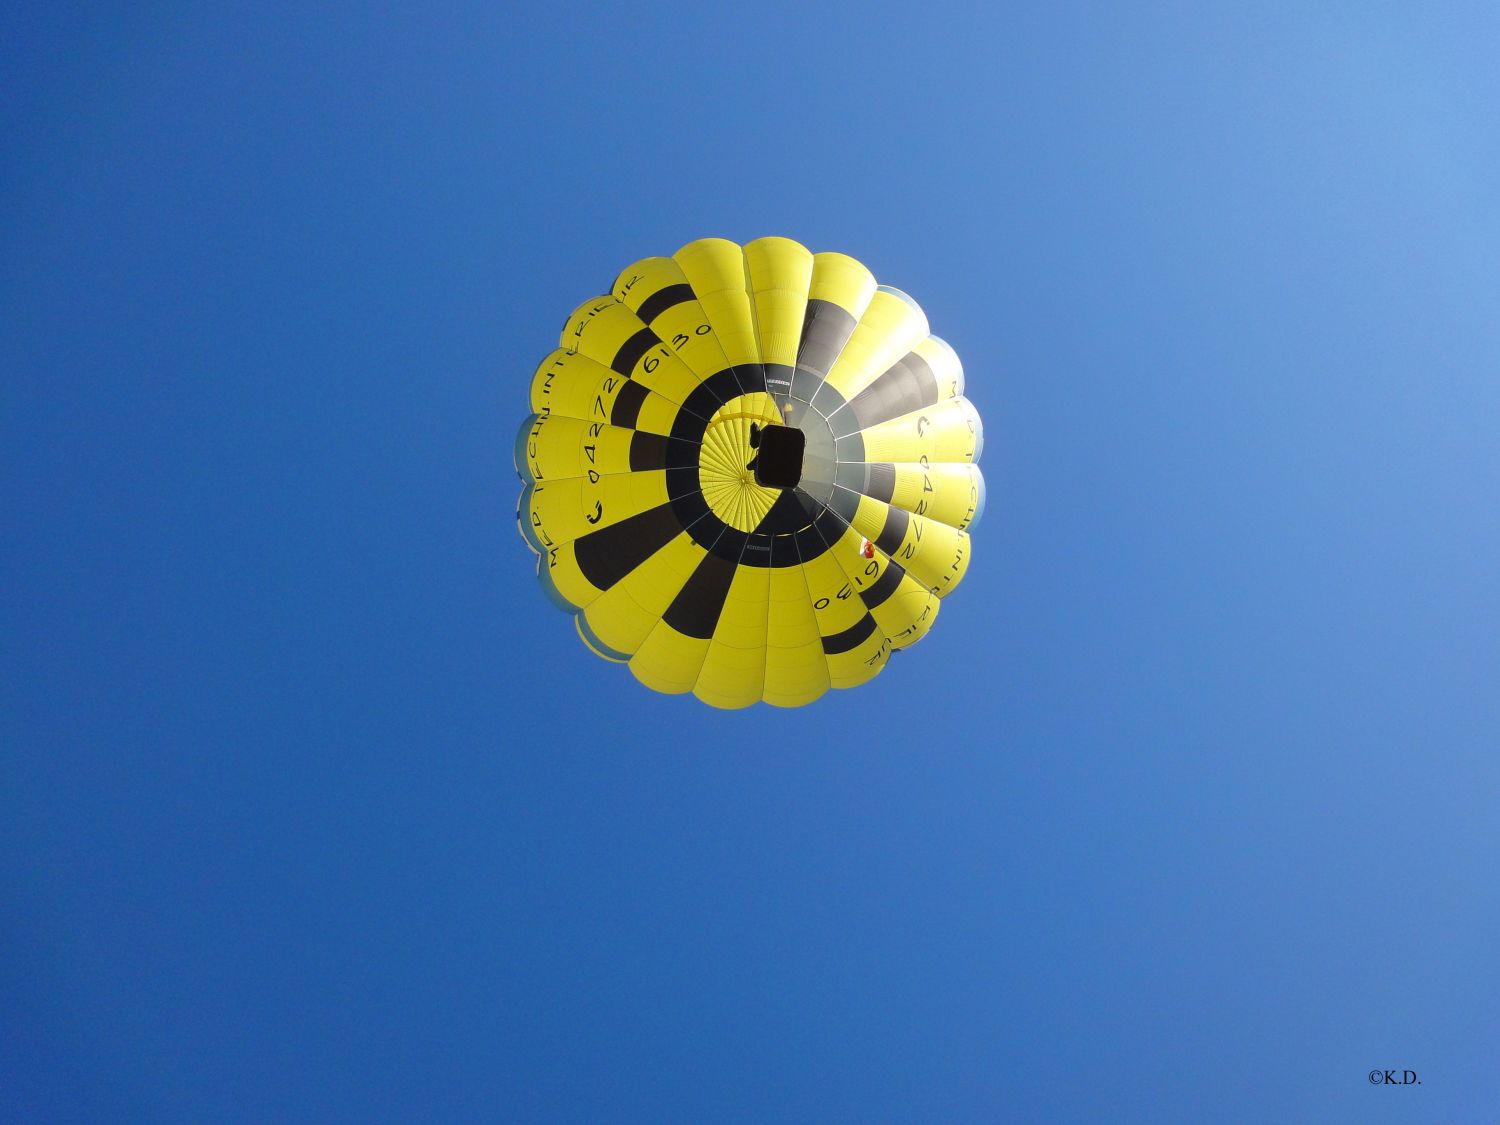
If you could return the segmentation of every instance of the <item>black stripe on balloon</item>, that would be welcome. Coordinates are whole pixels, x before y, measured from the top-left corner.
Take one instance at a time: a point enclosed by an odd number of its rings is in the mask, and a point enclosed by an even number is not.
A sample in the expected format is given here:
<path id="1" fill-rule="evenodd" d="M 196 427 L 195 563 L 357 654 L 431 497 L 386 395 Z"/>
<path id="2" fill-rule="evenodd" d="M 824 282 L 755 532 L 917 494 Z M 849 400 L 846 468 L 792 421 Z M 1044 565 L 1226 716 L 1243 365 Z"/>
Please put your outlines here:
<path id="1" fill-rule="evenodd" d="M 859 501 L 859 494 L 846 488 L 836 486 L 829 500 L 829 508 L 839 515 L 846 524 L 852 524 L 858 509 Z"/>
<path id="2" fill-rule="evenodd" d="M 846 407 L 830 417 L 830 423 L 836 436 L 843 436 L 905 415 L 938 402 L 938 385 L 936 377 L 927 363 L 918 353 L 908 354 L 851 399 Z"/>
<path id="3" fill-rule="evenodd" d="M 808 403 L 815 397 L 820 387 L 824 385 L 824 376 L 806 367 L 798 366 L 792 376 L 789 397 Z"/>
<path id="4" fill-rule="evenodd" d="M 641 304 L 636 314 L 641 321 L 648 325 L 669 308 L 696 299 L 690 284 L 680 283 L 666 286 L 654 293 Z"/>
<path id="5" fill-rule="evenodd" d="M 685 406 L 674 415 L 670 432 L 673 441 L 691 447 L 693 451 L 691 458 L 682 464 L 697 464 L 697 451 L 701 444 L 707 428 L 707 418 L 688 411 Z"/>
<path id="6" fill-rule="evenodd" d="M 610 421 L 613 426 L 628 429 L 634 429 L 642 406 L 649 392 L 645 386 L 632 380 L 627 380 L 618 393 L 611 411 Z"/>
<path id="7" fill-rule="evenodd" d="M 790 394 L 794 372 L 794 368 L 783 364 L 763 364 L 763 368 L 766 391 L 773 395 L 785 397 Z"/>
<path id="8" fill-rule="evenodd" d="M 884 603 L 895 593 L 905 573 L 904 568 L 894 562 L 889 562 L 878 580 L 866 589 L 860 591 L 860 596 L 867 608 L 872 609 Z"/>
<path id="9" fill-rule="evenodd" d="M 876 623 L 872 615 L 866 612 L 862 618 L 853 626 L 835 635 L 821 638 L 824 653 L 831 655 L 850 651 L 862 643 L 875 631 Z"/>
<path id="10" fill-rule="evenodd" d="M 629 464 L 631 472 L 653 471 L 665 469 L 669 444 L 669 439 L 660 435 L 643 432 L 634 432 L 631 437 L 629 452 Z"/>
<path id="11" fill-rule="evenodd" d="M 764 535 L 781 535 L 792 534 L 811 523 L 818 510 L 800 489 L 784 489 L 754 530 Z"/>
<path id="12" fill-rule="evenodd" d="M 861 490 L 870 497 L 888 503 L 893 496 L 896 479 L 896 471 L 891 463 L 877 462 L 865 465 L 865 481 Z"/>
<path id="13" fill-rule="evenodd" d="M 794 537 L 783 536 L 772 538 L 770 544 L 770 566 L 778 568 L 799 565 L 802 560 L 798 553 Z"/>
<path id="14" fill-rule="evenodd" d="M 847 525 L 832 511 L 824 510 L 810 525 L 797 532 L 793 537 L 803 562 L 810 561 L 829 549 L 840 539 Z"/>
<path id="15" fill-rule="evenodd" d="M 669 500 L 683 527 L 687 529 L 695 542 L 706 550 L 711 548 L 724 525 L 713 513 L 702 495 L 699 468 L 702 441 L 707 425 L 705 418 L 713 412 L 711 407 L 703 416 L 690 412 L 685 406 L 674 418 L 666 452 L 665 484 Z M 699 397 L 696 390 L 689 401 L 697 397 L 700 405 L 713 401 L 712 394 Z"/>
<path id="16" fill-rule="evenodd" d="M 823 299 L 811 299 L 807 304 L 798 354 L 798 366 L 810 369 L 821 378 L 826 376 L 852 334 L 856 324 L 856 318 L 842 307 Z"/>
<path id="17" fill-rule="evenodd" d="M 874 545 L 887 556 L 891 556 L 904 539 L 910 520 L 909 514 L 900 508 L 890 507 L 885 524 Z"/>
<path id="18" fill-rule="evenodd" d="M 610 365 L 615 372 L 628 378 L 631 374 L 636 364 L 649 349 L 662 341 L 650 328 L 642 328 L 623 343 L 618 350 Z"/>
<path id="19" fill-rule="evenodd" d="M 835 444 L 836 454 L 836 459 L 841 462 L 855 462 L 864 460 L 864 445 L 862 435 L 856 432 L 837 439 Z"/>
<path id="20" fill-rule="evenodd" d="M 835 441 L 836 457 L 841 459 L 847 451 L 851 460 L 866 461 L 866 450 L 863 433 L 855 433 Z"/>
<path id="21" fill-rule="evenodd" d="M 811 402 L 813 409 L 820 413 L 826 418 L 832 418 L 846 403 L 846 399 L 830 384 L 826 382 L 818 389 Z"/>
<path id="22" fill-rule="evenodd" d="M 836 513 L 825 508 L 814 521 L 813 528 L 819 532 L 830 547 L 834 546 L 843 536 L 849 526 Z"/>
<path id="23" fill-rule="evenodd" d="M 691 530 L 696 523 L 707 515 L 717 520 L 700 489 L 697 467 L 689 469 L 668 468 L 665 474 L 666 489 L 670 501 L 678 512 L 683 526 Z M 712 544 L 695 532 L 694 539 L 706 549 Z M 709 535 L 717 537 L 718 531 L 716 527 Z M 669 457 L 672 449 L 669 445 Z"/>
<path id="24" fill-rule="evenodd" d="M 841 463 L 837 464 L 835 474 L 835 484 L 856 492 L 865 492 L 866 466 L 862 463 Z"/>
<path id="25" fill-rule="evenodd" d="M 680 634 L 697 639 L 709 639 L 713 636 L 737 568 L 736 563 L 710 551 L 702 560 L 664 613 L 663 620 Z"/>
<path id="26" fill-rule="evenodd" d="M 750 393 L 763 392 L 767 391 L 767 385 L 764 367 L 760 364 L 745 364 L 733 368 L 737 381 L 742 393 Z"/>
<path id="27" fill-rule="evenodd" d="M 683 404 L 683 410 L 689 412 L 686 418 L 681 411 L 674 423 L 673 436 L 689 437 L 695 440 L 701 440 L 709 418 L 722 406 L 742 393 L 734 369 L 730 368 L 714 374 L 694 388 Z"/>
<path id="28" fill-rule="evenodd" d="M 668 468 L 683 468 L 692 470 L 695 474 L 700 448 L 698 444 L 675 437 L 668 437 L 666 464 Z"/>
<path id="29" fill-rule="evenodd" d="M 737 566 L 741 564 L 750 537 L 748 533 L 723 523 L 716 515 L 712 514 L 703 523 L 702 529 L 706 537 L 712 534 L 715 528 L 720 529 L 718 538 L 709 550 L 718 557 L 731 562 Z M 758 560 L 752 565 L 761 565 L 763 560 Z"/>
<path id="30" fill-rule="evenodd" d="M 779 537 L 753 532 L 746 536 L 740 561 L 741 565 L 764 567 L 776 565 L 774 557 L 775 543 L 789 541 L 788 537 Z"/>
<path id="31" fill-rule="evenodd" d="M 671 503 L 667 503 L 629 517 L 613 525 L 588 533 L 574 542 L 575 559 L 584 577 L 599 590 L 607 590 L 662 548 L 684 529 Z"/>

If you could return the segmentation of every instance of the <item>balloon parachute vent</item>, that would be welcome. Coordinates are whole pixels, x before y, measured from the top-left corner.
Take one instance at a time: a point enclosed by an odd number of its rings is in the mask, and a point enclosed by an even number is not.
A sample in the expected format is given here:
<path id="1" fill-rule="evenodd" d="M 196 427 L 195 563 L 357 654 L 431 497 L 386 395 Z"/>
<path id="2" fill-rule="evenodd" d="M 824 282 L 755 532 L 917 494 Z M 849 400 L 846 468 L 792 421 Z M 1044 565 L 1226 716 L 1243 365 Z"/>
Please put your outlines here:
<path id="1" fill-rule="evenodd" d="M 800 429 L 784 426 L 769 426 L 760 432 L 759 449 L 755 462 L 755 477 L 758 484 L 767 487 L 786 489 L 797 487 L 801 481 L 806 437 Z"/>

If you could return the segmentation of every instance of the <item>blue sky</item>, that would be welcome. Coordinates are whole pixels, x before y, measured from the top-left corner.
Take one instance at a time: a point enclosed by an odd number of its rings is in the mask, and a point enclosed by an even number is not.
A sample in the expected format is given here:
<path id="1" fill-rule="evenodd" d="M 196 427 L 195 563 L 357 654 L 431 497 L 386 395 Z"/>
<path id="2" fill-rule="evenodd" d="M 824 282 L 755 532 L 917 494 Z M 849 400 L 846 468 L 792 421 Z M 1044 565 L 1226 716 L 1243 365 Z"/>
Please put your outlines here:
<path id="1" fill-rule="evenodd" d="M 224 4 L 154 12 L 8 10 L 0 20 L 0 369 L 0 941 L 0 1117 L 8 1121 L 1478 1121 L 1495 1117 L 1500 1036 L 1500 692 L 1500 86 L 1492 71 L 1500 24 L 1491 5 L 819 7 L 336 7 L 298 13 Z M 727 713 L 652 693 L 588 653 L 538 588 L 515 525 L 511 443 L 530 375 L 574 305 L 604 290 L 622 265 L 700 237 L 768 234 L 853 254 L 917 300 L 961 356 L 986 428 L 988 505 L 970 572 L 930 635 L 871 685 L 798 710 Z M 1374 1068 L 1418 1071 L 1420 1087 L 1372 1087 Z"/>

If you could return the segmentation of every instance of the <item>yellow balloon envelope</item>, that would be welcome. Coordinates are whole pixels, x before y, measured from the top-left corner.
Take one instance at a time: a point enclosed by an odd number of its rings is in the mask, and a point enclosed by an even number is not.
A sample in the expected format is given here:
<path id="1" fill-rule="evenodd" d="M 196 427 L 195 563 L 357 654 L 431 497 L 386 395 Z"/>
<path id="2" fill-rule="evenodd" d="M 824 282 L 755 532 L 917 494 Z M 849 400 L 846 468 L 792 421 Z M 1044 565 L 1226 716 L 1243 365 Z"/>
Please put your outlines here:
<path id="1" fill-rule="evenodd" d="M 875 677 L 892 654 L 922 638 L 969 566 L 969 528 L 983 511 L 985 489 L 977 463 L 983 440 L 980 417 L 965 397 L 960 360 L 907 294 L 878 284 L 864 265 L 840 253 L 812 253 L 790 239 L 767 237 L 742 246 L 720 238 L 696 241 L 667 257 L 647 258 L 623 270 L 610 293 L 579 306 L 531 380 L 530 413 L 515 440 L 515 465 L 524 482 L 516 516 L 522 535 L 539 556 L 538 575 L 550 598 L 572 615 L 586 646 L 659 692 L 692 694 L 717 708 L 740 708 L 759 701 L 791 708 Z"/>

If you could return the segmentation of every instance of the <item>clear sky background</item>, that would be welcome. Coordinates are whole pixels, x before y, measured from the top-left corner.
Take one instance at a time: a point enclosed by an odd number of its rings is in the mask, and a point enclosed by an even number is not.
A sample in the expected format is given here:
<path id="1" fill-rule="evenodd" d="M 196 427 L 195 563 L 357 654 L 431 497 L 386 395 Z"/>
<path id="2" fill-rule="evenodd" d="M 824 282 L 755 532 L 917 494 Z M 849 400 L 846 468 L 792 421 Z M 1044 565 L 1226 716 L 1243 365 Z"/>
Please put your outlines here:
<path id="1" fill-rule="evenodd" d="M 1494 4 L 888 6 L 471 5 L 146 5 L 156 13 L 10 5 L 0 26 L 0 1121 L 555 1121 L 1479 1122 L 1500 1116 L 1500 25 Z M 917 299 L 962 357 L 987 433 L 988 506 L 969 573 L 929 636 L 870 685 L 799 710 L 726 713 L 653 693 L 587 651 L 540 590 L 513 520 L 511 445 L 531 375 L 571 311 L 634 260 L 710 234 L 743 241 L 772 232 L 852 254 Z M 1416 1070 L 1420 1087 L 1372 1087 L 1374 1069 Z"/>

